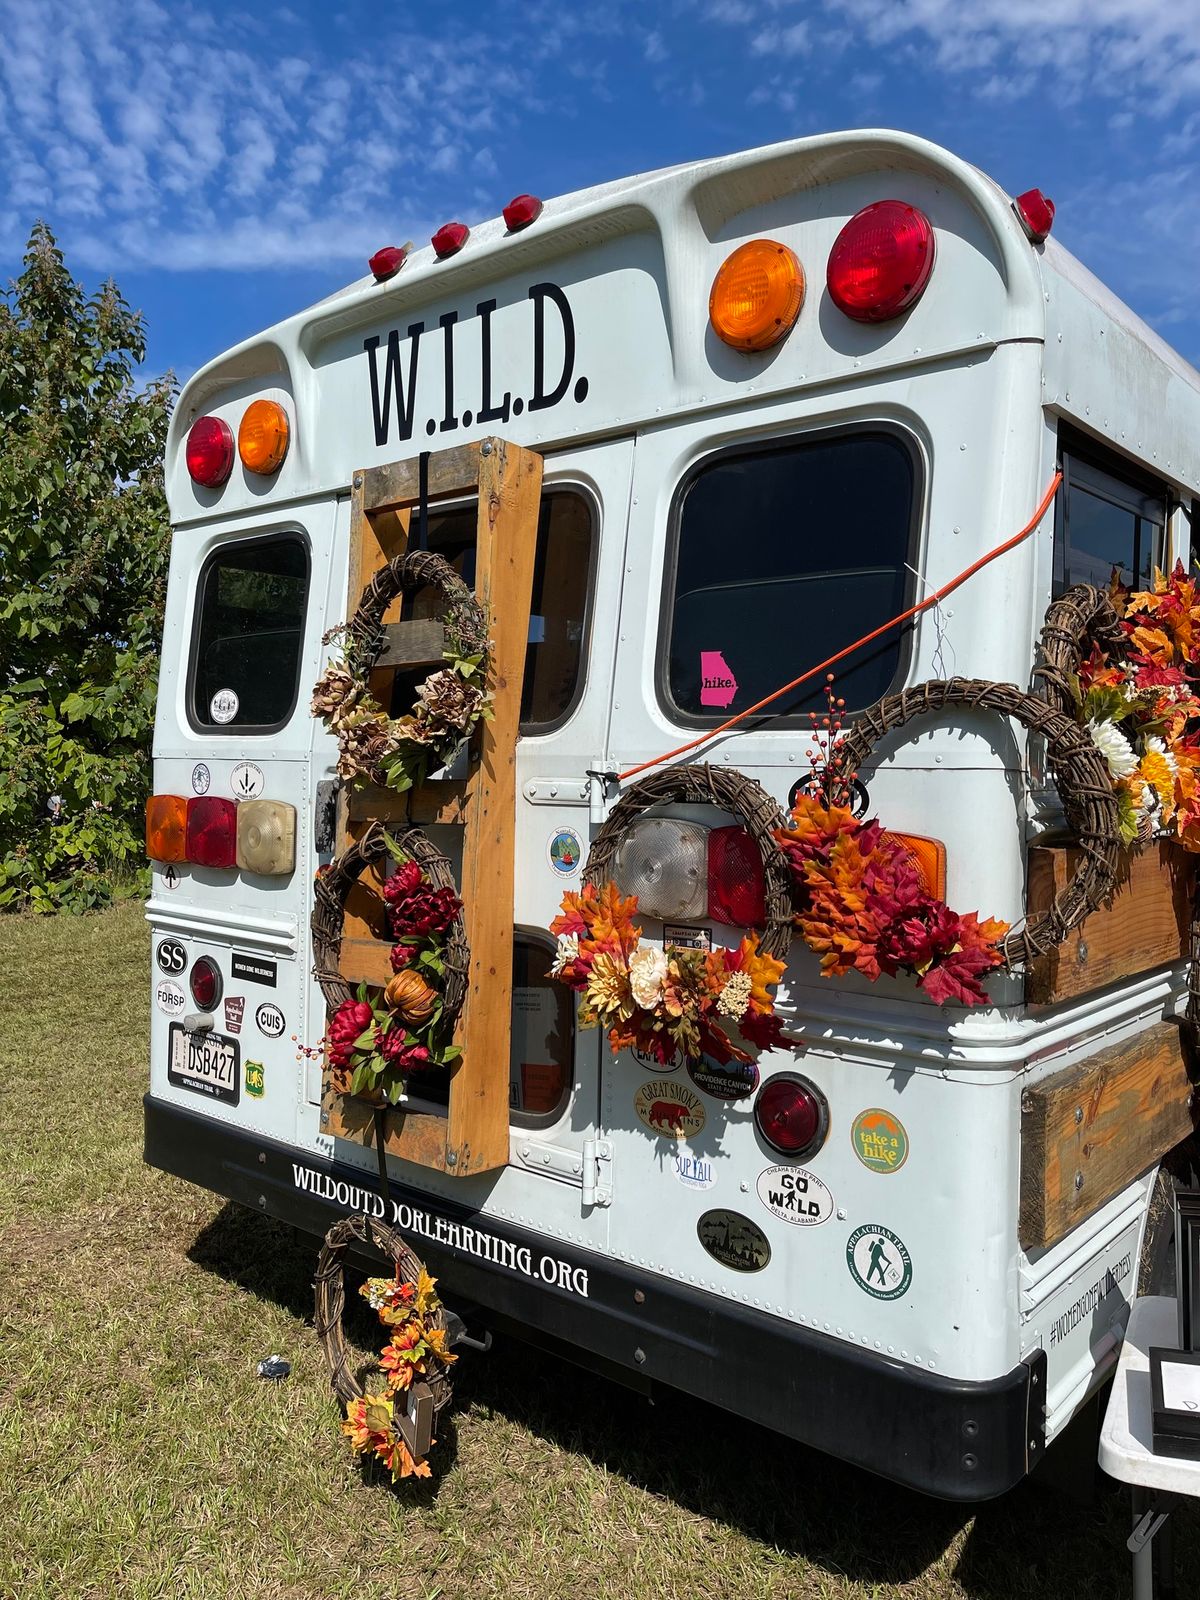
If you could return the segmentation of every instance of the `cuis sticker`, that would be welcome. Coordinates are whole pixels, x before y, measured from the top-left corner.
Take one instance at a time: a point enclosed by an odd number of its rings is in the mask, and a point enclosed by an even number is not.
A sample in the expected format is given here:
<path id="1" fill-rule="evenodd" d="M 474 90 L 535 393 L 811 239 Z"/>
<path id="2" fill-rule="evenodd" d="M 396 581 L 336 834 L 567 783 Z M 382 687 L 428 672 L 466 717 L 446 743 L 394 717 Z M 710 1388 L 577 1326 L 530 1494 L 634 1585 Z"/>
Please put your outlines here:
<path id="1" fill-rule="evenodd" d="M 706 1119 L 705 1108 L 700 1098 L 681 1082 L 660 1078 L 643 1083 L 635 1093 L 634 1107 L 639 1120 L 652 1132 L 679 1140 L 691 1138 L 703 1129 Z"/>
<path id="2" fill-rule="evenodd" d="M 902 1123 L 894 1115 L 880 1108 L 871 1108 L 861 1112 L 854 1120 L 851 1131 L 852 1146 L 859 1161 L 871 1170 L 885 1175 L 899 1170 L 907 1160 L 909 1149 L 908 1135 Z"/>

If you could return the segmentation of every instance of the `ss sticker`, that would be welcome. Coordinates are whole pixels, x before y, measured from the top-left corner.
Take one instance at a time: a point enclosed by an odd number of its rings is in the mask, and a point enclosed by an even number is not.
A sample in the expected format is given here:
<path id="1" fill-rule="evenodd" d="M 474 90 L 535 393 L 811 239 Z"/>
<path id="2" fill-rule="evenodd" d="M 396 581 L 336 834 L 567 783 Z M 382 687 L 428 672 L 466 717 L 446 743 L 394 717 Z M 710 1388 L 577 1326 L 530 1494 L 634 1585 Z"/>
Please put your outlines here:
<path id="1" fill-rule="evenodd" d="M 185 971 L 188 964 L 186 948 L 177 940 L 162 940 L 156 948 L 156 961 L 161 971 L 170 974 L 180 974 Z"/>

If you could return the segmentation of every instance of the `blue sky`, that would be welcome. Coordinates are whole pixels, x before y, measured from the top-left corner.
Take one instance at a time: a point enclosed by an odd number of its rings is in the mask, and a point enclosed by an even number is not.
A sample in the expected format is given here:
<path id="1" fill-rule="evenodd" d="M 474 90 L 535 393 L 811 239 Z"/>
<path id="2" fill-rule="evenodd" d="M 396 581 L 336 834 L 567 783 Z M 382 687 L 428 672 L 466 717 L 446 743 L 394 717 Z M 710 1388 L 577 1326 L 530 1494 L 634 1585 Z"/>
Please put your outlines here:
<path id="1" fill-rule="evenodd" d="M 75 274 L 91 287 L 110 274 L 149 321 L 149 372 L 172 367 L 182 378 L 225 347 L 363 274 L 366 257 L 382 243 L 424 242 L 441 221 L 487 218 L 523 189 L 547 196 L 647 169 L 838 127 L 889 126 L 921 133 L 971 159 L 1013 192 L 1038 185 L 1057 201 L 1057 235 L 1189 358 L 1200 365 L 1200 0 L 477 0 L 473 3 L 270 4 L 142 0 L 0 0 L 0 278 L 15 276 L 33 219 L 48 219 Z"/>

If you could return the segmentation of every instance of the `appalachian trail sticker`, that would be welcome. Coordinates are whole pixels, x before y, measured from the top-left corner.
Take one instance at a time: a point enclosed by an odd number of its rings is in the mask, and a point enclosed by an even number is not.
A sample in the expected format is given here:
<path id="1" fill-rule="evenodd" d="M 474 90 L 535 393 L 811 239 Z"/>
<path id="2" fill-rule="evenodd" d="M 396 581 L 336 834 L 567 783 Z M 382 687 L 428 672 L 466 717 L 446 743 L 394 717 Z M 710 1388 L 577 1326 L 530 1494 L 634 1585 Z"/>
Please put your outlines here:
<path id="1" fill-rule="evenodd" d="M 882 1225 L 868 1224 L 854 1230 L 847 1243 L 846 1254 L 849 1270 L 857 1285 L 874 1298 L 881 1300 L 896 1300 L 908 1291 L 912 1281 L 912 1261 L 906 1246 L 896 1235 Z"/>

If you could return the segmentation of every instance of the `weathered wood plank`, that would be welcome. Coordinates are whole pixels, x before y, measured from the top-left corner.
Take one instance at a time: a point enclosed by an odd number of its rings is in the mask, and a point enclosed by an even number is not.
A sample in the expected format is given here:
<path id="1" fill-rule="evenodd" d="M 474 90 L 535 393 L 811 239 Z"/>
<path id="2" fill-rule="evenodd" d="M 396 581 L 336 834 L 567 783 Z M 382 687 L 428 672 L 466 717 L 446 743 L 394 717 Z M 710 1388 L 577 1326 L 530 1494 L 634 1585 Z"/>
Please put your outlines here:
<path id="1" fill-rule="evenodd" d="M 386 1148 L 393 1156 L 441 1171 L 447 1171 L 447 1119 L 445 1115 L 422 1112 L 406 1112 L 402 1109 L 390 1111 L 386 1120 Z M 328 1089 L 322 1101 L 325 1120 L 322 1130 L 336 1137 L 348 1139 L 374 1149 L 375 1121 L 372 1107 L 362 1099 L 340 1095 Z"/>
<path id="2" fill-rule="evenodd" d="M 479 479 L 481 454 L 484 444 L 496 449 L 502 441 L 486 440 L 431 453 L 428 464 L 427 490 L 429 500 L 474 494 Z M 366 469 L 361 473 L 365 508 L 371 514 L 413 505 L 418 501 L 420 489 L 419 456 Z"/>
<path id="3" fill-rule="evenodd" d="M 1164 1021 L 1133 1039 L 1107 1048 L 1024 1091 L 1022 1106 L 1019 1235 L 1026 1249 L 1051 1245 L 1150 1167 L 1193 1130 L 1192 1097 L 1176 1025 Z"/>
<path id="4" fill-rule="evenodd" d="M 388 668 L 407 669 L 444 664 L 445 628 L 438 618 L 416 618 L 386 625 L 383 630 L 385 643 L 375 662 L 376 669 Z"/>
<path id="5" fill-rule="evenodd" d="M 377 819 L 389 823 L 401 824 L 409 820 L 421 826 L 437 823 L 459 823 L 463 821 L 468 791 L 466 782 L 449 780 L 425 785 L 414 791 L 399 792 L 385 787 L 370 785 L 351 792 L 347 798 L 347 813 L 350 823 L 364 823 Z"/>
<path id="6" fill-rule="evenodd" d="M 1029 1004 L 1053 1004 L 1187 956 L 1191 898 L 1195 869 L 1194 858 L 1172 842 L 1162 841 L 1130 856 L 1112 901 L 1087 917 L 1058 948 L 1031 962 L 1026 981 L 1026 997 Z M 1027 904 L 1030 917 L 1047 908 L 1074 872 L 1080 851 L 1072 847 L 1038 847 L 1030 849 Z"/>

